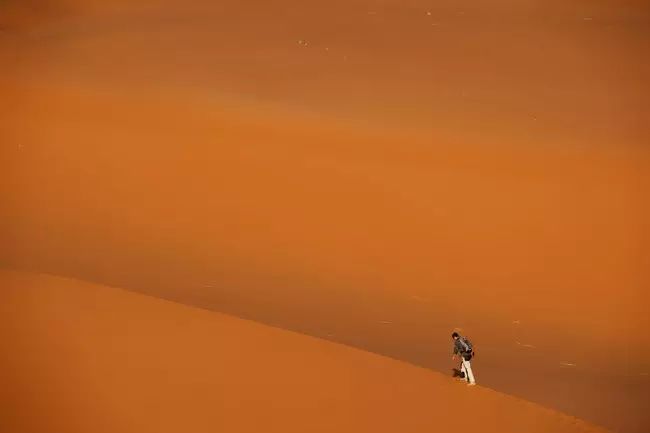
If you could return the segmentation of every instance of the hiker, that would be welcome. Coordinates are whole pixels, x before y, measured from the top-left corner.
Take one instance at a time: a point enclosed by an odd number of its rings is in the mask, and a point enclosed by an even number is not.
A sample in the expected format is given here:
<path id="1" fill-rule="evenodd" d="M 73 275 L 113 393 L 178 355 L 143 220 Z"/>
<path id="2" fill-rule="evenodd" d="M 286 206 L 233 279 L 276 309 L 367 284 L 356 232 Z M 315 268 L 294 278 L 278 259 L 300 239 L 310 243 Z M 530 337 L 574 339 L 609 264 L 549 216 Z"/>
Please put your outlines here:
<path id="1" fill-rule="evenodd" d="M 474 355 L 473 347 L 469 340 L 465 337 L 461 336 L 458 332 L 452 332 L 452 338 L 454 341 L 453 360 L 457 359 L 457 355 L 461 357 L 461 367 L 460 365 L 461 378 L 467 379 L 468 385 L 474 385 L 476 384 L 472 370 L 470 361 Z"/>

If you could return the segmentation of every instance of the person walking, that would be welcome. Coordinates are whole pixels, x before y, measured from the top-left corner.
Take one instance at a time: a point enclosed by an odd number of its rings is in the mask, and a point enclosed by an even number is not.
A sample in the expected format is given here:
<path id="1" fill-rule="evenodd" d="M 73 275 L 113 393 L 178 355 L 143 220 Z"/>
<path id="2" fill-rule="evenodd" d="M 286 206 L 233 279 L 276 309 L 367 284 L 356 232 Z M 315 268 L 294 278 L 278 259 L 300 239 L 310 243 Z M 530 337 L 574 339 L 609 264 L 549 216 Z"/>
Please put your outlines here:
<path id="1" fill-rule="evenodd" d="M 472 370 L 470 361 L 474 356 L 473 346 L 467 338 L 462 336 L 457 332 L 452 332 L 452 338 L 454 342 L 453 358 L 455 361 L 459 355 L 461 359 L 461 367 L 460 365 L 461 378 L 463 378 L 472 386 L 476 384 Z"/>

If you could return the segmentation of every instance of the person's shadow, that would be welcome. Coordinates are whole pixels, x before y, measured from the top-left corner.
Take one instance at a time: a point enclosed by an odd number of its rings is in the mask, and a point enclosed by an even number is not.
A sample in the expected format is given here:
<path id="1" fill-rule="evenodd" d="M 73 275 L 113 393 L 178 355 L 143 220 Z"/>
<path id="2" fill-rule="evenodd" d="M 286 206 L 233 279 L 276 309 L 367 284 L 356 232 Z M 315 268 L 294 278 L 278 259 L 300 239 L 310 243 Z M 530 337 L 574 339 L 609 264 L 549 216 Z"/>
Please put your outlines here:
<path id="1" fill-rule="evenodd" d="M 452 368 L 452 373 L 454 378 L 456 377 L 465 378 L 465 373 L 460 370 L 461 369 L 456 368 Z"/>

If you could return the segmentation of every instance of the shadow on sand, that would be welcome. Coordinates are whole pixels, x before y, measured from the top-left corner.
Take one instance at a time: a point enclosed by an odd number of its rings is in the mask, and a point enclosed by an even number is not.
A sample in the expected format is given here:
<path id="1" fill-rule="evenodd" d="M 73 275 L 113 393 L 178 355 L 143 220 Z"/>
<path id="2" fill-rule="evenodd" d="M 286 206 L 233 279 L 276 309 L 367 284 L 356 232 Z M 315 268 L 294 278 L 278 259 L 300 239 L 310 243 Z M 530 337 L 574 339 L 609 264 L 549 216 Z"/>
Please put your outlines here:
<path id="1" fill-rule="evenodd" d="M 452 374 L 454 378 L 458 377 L 459 378 L 465 378 L 465 373 L 460 370 L 461 369 L 456 368 L 452 368 Z"/>

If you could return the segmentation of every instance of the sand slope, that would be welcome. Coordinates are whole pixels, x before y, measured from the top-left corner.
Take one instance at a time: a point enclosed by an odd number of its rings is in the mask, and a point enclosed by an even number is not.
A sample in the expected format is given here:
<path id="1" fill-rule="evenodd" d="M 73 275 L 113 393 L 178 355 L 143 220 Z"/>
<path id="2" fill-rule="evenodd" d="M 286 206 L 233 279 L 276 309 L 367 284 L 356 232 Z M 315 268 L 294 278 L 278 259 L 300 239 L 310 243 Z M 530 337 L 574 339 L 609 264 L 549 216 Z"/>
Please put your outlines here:
<path id="1" fill-rule="evenodd" d="M 0 383 L 2 431 L 7 433 L 46 432 L 194 432 L 409 432 L 452 431 L 463 419 L 469 431 L 494 432 L 581 432 L 601 431 L 573 418 L 482 388 L 469 388 L 446 377 L 393 360 L 324 341 L 230 317 L 120 290 L 73 280 L 3 271 L 0 275 L 1 352 Z"/>
<path id="2" fill-rule="evenodd" d="M 133 290 L 333 340 L 440 370 L 448 370 L 448 330 L 461 326 L 479 346 L 482 384 L 626 433 L 645 433 L 650 423 L 646 400 L 650 389 L 650 289 L 650 139 L 647 79 L 650 74 L 648 1 L 633 0 L 487 0 L 462 3 L 455 0 L 182 0 L 0 0 L 0 245 L 0 266 L 52 273 Z"/>

